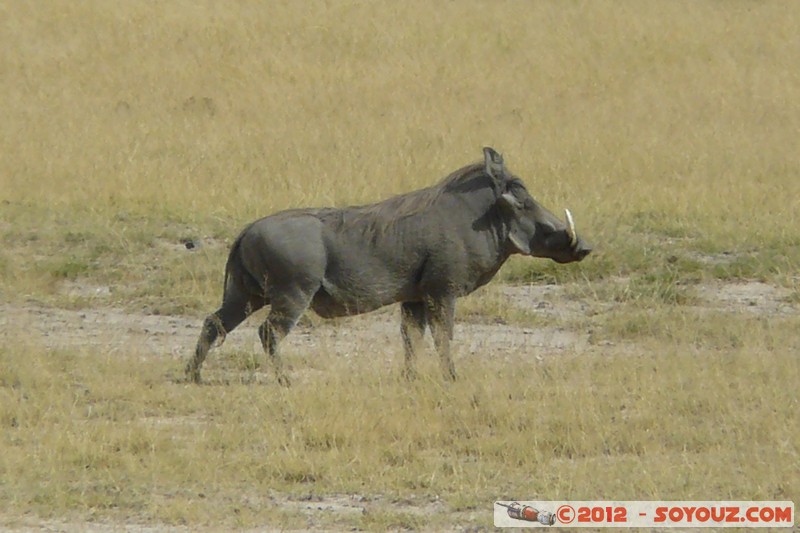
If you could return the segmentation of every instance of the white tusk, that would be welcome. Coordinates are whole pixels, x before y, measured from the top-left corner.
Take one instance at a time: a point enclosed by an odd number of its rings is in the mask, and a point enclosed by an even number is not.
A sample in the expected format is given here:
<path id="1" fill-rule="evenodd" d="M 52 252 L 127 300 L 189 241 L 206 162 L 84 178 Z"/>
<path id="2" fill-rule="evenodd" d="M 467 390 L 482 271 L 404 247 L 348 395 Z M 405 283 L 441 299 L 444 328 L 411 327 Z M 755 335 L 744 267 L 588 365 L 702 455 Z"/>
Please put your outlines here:
<path id="1" fill-rule="evenodd" d="M 575 248 L 577 244 L 577 237 L 575 229 L 574 220 L 569 209 L 565 209 L 565 211 L 567 222 L 567 233 L 570 238 L 570 247 Z"/>

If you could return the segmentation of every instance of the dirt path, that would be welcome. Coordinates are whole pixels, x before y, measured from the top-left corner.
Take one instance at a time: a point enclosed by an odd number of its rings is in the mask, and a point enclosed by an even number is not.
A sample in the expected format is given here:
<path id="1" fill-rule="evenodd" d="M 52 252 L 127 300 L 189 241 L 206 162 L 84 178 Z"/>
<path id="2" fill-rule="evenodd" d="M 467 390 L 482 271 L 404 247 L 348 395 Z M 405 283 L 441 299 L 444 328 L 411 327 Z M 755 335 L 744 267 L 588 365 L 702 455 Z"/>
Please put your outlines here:
<path id="1" fill-rule="evenodd" d="M 50 348 L 97 348 L 113 353 L 121 352 L 146 356 L 186 357 L 196 343 L 203 317 L 153 315 L 125 312 L 116 308 L 101 307 L 73 310 L 48 307 L 35 303 L 20 304 L 0 304 L 0 338 L 7 339 L 23 333 Z M 284 348 L 288 353 L 309 348 L 331 350 L 343 356 L 362 350 L 364 346 L 400 346 L 399 319 L 397 305 L 370 314 L 335 320 L 303 320 L 285 341 Z M 551 350 L 562 350 L 584 343 L 586 335 L 554 326 L 532 328 L 501 324 L 462 323 L 457 324 L 455 333 L 461 353 L 474 353 L 498 350 L 514 350 L 523 346 Z M 557 286 L 535 291 L 528 287 L 522 287 L 514 298 L 510 298 L 511 305 L 524 305 L 528 300 L 537 312 L 547 317 L 556 309 L 564 308 Z M 261 350 L 256 330 L 265 313 L 260 312 L 250 318 L 227 337 L 222 350 Z M 513 288 L 503 288 L 509 294 Z"/>
<path id="2" fill-rule="evenodd" d="M 113 353 L 118 352 L 148 356 L 184 357 L 194 346 L 203 318 L 133 313 L 103 306 L 100 298 L 97 307 L 75 310 L 48 307 L 37 303 L 14 304 L 0 303 L 0 338 L 7 339 L 23 334 L 51 348 L 94 347 Z M 310 348 L 332 350 L 343 356 L 356 352 L 364 346 L 400 346 L 398 306 L 392 306 L 370 314 L 335 320 L 303 320 L 285 341 L 285 348 L 288 352 Z M 464 353 L 516 350 L 523 347 L 534 348 L 550 352 L 582 348 L 587 341 L 587 334 L 558 326 L 522 327 L 508 324 L 466 323 L 462 321 L 456 324 L 457 347 Z M 699 301 L 696 307 L 706 310 L 774 316 L 798 313 L 798 303 L 793 301 L 791 289 L 753 281 L 732 283 L 718 283 L 699 285 L 694 289 Z M 508 299 L 508 303 L 558 324 L 566 319 L 579 317 L 587 311 L 588 304 L 566 296 L 562 286 L 545 285 L 541 286 L 500 286 L 497 290 Z M 223 350 L 260 349 L 256 330 L 265 313 L 260 312 L 249 319 L 226 339 Z"/>

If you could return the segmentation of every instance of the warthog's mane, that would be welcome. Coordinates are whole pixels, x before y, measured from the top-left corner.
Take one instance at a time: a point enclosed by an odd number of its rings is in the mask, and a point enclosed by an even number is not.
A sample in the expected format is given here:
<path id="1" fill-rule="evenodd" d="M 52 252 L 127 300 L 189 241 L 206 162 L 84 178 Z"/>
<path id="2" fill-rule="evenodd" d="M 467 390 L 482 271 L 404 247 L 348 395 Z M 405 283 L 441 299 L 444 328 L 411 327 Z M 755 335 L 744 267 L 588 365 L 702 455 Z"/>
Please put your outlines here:
<path id="1" fill-rule="evenodd" d="M 483 163 L 476 163 L 464 167 L 455 171 L 434 185 L 421 189 L 398 195 L 376 203 L 337 209 L 322 209 L 319 215 L 333 225 L 337 231 L 347 232 L 357 230 L 369 241 L 374 241 L 377 237 L 393 230 L 398 221 L 424 212 L 432 208 L 443 194 L 465 188 L 479 188 L 491 185 Z M 487 178 L 485 184 L 473 184 L 481 175 Z"/>

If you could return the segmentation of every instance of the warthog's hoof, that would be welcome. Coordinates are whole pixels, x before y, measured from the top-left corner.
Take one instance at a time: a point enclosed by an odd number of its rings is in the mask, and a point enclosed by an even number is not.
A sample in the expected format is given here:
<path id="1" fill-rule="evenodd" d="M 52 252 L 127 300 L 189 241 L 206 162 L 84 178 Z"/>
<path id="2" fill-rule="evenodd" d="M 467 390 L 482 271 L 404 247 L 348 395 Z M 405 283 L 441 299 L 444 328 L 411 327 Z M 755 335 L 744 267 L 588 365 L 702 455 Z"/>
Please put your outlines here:
<path id="1" fill-rule="evenodd" d="M 186 378 L 188 382 L 197 384 L 201 383 L 201 378 L 199 369 L 193 368 L 191 366 L 186 368 Z"/>
<path id="2" fill-rule="evenodd" d="M 412 368 L 405 368 L 401 373 L 402 378 L 408 381 L 413 381 L 417 379 L 418 375 L 416 370 Z"/>

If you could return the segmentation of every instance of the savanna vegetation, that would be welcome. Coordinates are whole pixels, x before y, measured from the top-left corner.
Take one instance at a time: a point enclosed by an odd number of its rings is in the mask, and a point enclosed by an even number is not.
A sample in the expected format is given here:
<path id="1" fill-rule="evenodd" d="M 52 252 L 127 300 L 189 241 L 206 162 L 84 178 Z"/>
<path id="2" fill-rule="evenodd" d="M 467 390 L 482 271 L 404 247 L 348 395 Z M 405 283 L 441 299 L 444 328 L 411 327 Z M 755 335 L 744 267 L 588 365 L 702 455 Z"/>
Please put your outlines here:
<path id="1" fill-rule="evenodd" d="M 800 6 L 785 2 L 475 2 L 106 2 L 12 2 L 0 5 L 0 308 L 0 524 L 6 527 L 55 522 L 209 529 L 431 529 L 490 526 L 495 499 L 800 500 L 800 308 L 800 70 Z M 319 370 L 289 389 L 241 378 L 192 387 L 177 379 L 184 360 L 168 351 L 110 353 L 103 345 L 59 346 L 13 321 L 16 308 L 113 309 L 132 313 L 197 317 L 197 327 L 219 301 L 227 245 L 251 219 L 293 206 L 361 204 L 422 187 L 479 158 L 484 145 L 496 147 L 541 203 L 558 213 L 569 206 L 581 233 L 596 249 L 583 263 L 565 266 L 519 257 L 508 263 L 491 286 L 461 303 L 458 317 L 473 322 L 542 327 L 541 315 L 508 305 L 499 286 L 553 283 L 563 287 L 562 300 L 586 311 L 553 316 L 548 324 L 589 337 L 573 349 L 473 354 L 455 351 L 461 379 L 453 385 L 441 380 L 433 355 L 421 356 L 420 381 L 409 384 L 399 378 L 402 345 L 361 345 L 356 360 L 296 347 L 285 354 L 294 371 Z M 779 308 L 759 311 L 735 300 L 722 307 L 703 304 L 713 288 L 754 281 L 780 289 Z M 227 350 L 210 355 L 209 373 L 248 375 L 260 354 Z M 342 498 L 364 512 L 317 511 Z"/>

